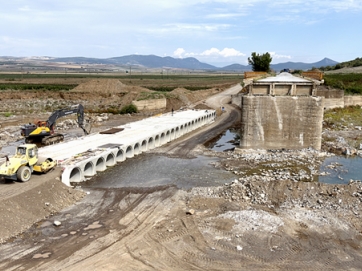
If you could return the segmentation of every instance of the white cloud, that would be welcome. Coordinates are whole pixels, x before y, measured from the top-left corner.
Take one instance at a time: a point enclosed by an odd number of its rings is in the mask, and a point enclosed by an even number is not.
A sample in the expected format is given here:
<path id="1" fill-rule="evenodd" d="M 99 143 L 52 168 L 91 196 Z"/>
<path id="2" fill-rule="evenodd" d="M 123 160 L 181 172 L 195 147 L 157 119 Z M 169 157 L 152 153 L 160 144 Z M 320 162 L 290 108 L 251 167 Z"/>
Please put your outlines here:
<path id="1" fill-rule="evenodd" d="M 175 50 L 173 54 L 175 57 L 179 58 L 183 58 L 183 55 L 184 57 L 186 51 L 182 48 L 179 48 Z"/>
<path id="2" fill-rule="evenodd" d="M 173 57 L 182 58 L 193 57 L 197 59 L 202 62 L 208 63 L 213 65 L 220 66 L 218 67 L 229 65 L 233 63 L 247 63 L 245 59 L 246 55 L 243 53 L 233 48 L 225 48 L 221 50 L 217 48 L 213 47 L 202 52 L 187 52 L 184 48 L 180 48 L 176 49 L 173 53 Z"/>
<path id="3" fill-rule="evenodd" d="M 225 48 L 222 50 L 220 50 L 216 48 L 212 48 L 204 51 L 200 53 L 188 52 L 186 52 L 186 50 L 182 48 L 179 48 L 174 51 L 173 56 L 180 58 L 189 57 L 212 57 L 229 58 L 236 57 L 245 56 L 245 54 L 233 48 Z"/>
<path id="4" fill-rule="evenodd" d="M 289 55 L 282 55 L 278 54 L 275 52 L 269 52 L 269 53 L 273 59 L 290 59 L 293 58 Z"/>
<path id="5" fill-rule="evenodd" d="M 228 57 L 244 56 L 246 55 L 232 48 L 224 48 L 224 49 L 220 51 L 220 50 L 216 48 L 212 48 L 210 49 L 205 51 L 200 54 L 202 56 L 219 56 L 227 58 Z"/>

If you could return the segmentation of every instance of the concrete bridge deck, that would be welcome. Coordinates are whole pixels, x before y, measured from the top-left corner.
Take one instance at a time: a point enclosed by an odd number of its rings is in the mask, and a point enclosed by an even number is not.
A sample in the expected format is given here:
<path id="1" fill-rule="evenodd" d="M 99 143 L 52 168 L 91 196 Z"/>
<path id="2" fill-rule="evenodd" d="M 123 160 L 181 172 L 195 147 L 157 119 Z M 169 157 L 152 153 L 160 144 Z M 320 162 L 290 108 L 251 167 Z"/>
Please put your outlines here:
<path id="1" fill-rule="evenodd" d="M 106 170 L 109 167 L 141 153 L 165 144 L 215 120 L 216 114 L 215 110 L 188 110 L 184 111 L 177 111 L 152 117 L 139 121 L 120 126 L 104 131 L 79 138 L 73 141 L 65 142 L 49 146 L 39 149 L 39 157 L 50 157 L 58 162 L 58 166 L 63 168 L 62 178 L 62 182 L 69 186 L 72 183 L 81 182 L 93 176 L 98 172 Z"/>

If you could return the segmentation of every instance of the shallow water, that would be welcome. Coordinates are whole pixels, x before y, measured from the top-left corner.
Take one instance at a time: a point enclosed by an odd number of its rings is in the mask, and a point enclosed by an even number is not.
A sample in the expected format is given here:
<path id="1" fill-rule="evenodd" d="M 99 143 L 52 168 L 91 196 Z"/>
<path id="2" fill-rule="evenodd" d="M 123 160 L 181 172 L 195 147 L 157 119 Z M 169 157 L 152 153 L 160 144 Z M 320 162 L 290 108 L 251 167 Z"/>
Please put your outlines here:
<path id="1" fill-rule="evenodd" d="M 319 176 L 318 180 L 320 182 L 334 184 L 348 184 L 350 180 L 362 180 L 362 158 L 358 156 L 352 156 L 348 157 L 340 156 L 327 157 L 320 168 L 320 172 L 326 172 L 329 174 L 324 176 Z"/>
<path id="2" fill-rule="evenodd" d="M 215 151 L 221 152 L 229 150 L 234 150 L 235 146 L 239 145 L 239 140 L 240 136 L 238 132 L 235 130 L 229 130 L 231 129 L 227 130 L 213 142 L 210 143 L 207 147 L 212 150 Z"/>
<path id="3" fill-rule="evenodd" d="M 123 162 L 113 167 L 108 169 L 104 172 L 99 173 L 81 186 L 108 188 L 131 187 L 150 187 L 168 185 L 174 185 L 181 189 L 189 189 L 197 186 L 201 187 L 216 186 L 231 182 L 235 179 L 235 175 L 229 172 L 216 168 L 211 164 L 217 162 L 218 158 L 212 158 L 200 156 L 193 159 L 170 158 L 165 156 L 145 153 L 130 159 L 127 159 Z"/>

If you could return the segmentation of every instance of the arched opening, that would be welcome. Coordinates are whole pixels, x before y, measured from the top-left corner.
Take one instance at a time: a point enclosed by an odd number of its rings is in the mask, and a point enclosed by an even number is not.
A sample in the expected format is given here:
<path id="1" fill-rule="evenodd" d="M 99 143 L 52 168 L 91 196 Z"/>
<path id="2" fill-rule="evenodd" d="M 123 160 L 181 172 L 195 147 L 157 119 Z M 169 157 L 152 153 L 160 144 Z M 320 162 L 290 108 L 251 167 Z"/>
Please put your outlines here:
<path id="1" fill-rule="evenodd" d="M 162 133 L 160 137 L 160 145 L 162 145 L 166 143 L 165 134 L 166 133 Z"/>
<path id="2" fill-rule="evenodd" d="M 173 127 L 170 132 L 170 141 L 174 140 L 175 138 L 175 130 Z"/>
<path id="3" fill-rule="evenodd" d="M 94 176 L 95 174 L 94 166 L 92 162 L 87 162 L 84 167 L 83 173 L 84 171 L 84 176 L 89 177 Z"/>
<path id="4" fill-rule="evenodd" d="M 96 163 L 96 171 L 103 171 L 107 168 L 106 167 L 105 161 L 103 157 L 99 157 Z"/>
<path id="5" fill-rule="evenodd" d="M 138 144 L 137 142 L 134 146 L 133 152 L 134 150 L 134 155 L 137 155 L 141 153 L 140 148 L 139 142 Z"/>
<path id="6" fill-rule="evenodd" d="M 145 140 L 143 140 L 141 144 L 141 151 L 143 152 L 147 151 L 147 141 Z"/>
<path id="7" fill-rule="evenodd" d="M 160 139 L 159 135 L 156 135 L 155 140 L 155 147 L 159 147 L 160 145 Z"/>
<path id="8" fill-rule="evenodd" d="M 150 137 L 148 141 L 148 149 L 153 149 L 155 147 L 155 143 L 153 137 Z"/>
<path id="9" fill-rule="evenodd" d="M 128 146 L 126 150 L 126 158 L 132 158 L 134 155 L 132 146 Z"/>
<path id="10" fill-rule="evenodd" d="M 124 153 L 122 149 L 119 149 L 116 154 L 116 162 L 121 162 L 125 160 Z"/>
<path id="11" fill-rule="evenodd" d="M 70 183 L 75 182 L 73 183 L 78 182 L 84 181 L 83 180 L 83 176 L 81 170 L 77 167 L 75 167 L 75 169 L 74 167 L 70 173 L 69 180 Z"/>
<path id="12" fill-rule="evenodd" d="M 113 154 L 114 153 L 109 153 L 106 158 L 106 166 L 112 166 L 116 164 L 115 158 Z"/>

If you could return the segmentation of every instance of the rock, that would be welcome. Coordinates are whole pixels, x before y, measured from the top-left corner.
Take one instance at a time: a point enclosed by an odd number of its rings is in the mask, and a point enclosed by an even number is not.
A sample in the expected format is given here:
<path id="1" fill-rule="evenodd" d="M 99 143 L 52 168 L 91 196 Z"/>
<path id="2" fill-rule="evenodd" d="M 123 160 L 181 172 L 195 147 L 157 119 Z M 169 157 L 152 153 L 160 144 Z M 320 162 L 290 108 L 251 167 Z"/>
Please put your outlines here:
<path id="1" fill-rule="evenodd" d="M 194 209 L 190 209 L 186 211 L 186 214 L 189 215 L 194 215 L 195 214 L 195 210 Z"/>
<path id="2" fill-rule="evenodd" d="M 61 223 L 60 221 L 55 221 L 54 220 L 53 225 L 58 227 L 59 225 L 60 227 Z"/>

